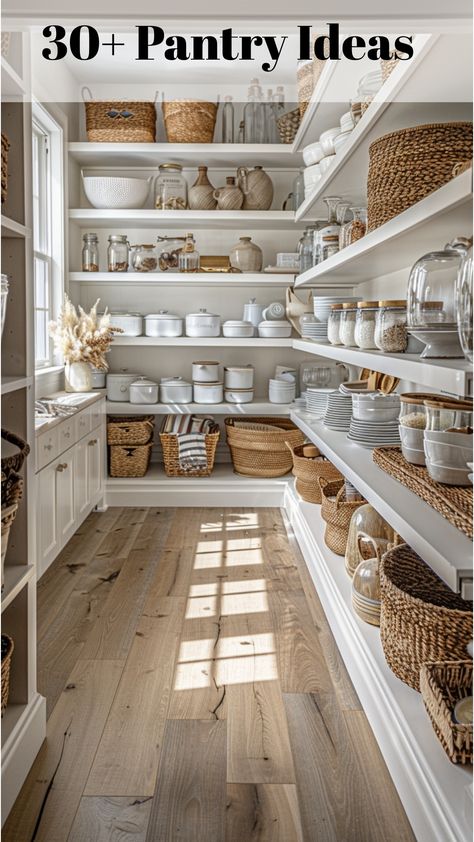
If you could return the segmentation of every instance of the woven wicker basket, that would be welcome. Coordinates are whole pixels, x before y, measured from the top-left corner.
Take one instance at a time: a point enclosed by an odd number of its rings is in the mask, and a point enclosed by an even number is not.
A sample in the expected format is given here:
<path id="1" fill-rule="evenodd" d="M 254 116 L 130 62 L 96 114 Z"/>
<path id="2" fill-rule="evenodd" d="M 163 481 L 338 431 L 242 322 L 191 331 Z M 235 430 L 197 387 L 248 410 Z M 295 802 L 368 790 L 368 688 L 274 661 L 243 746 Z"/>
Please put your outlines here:
<path id="1" fill-rule="evenodd" d="M 281 142 L 287 144 L 292 143 L 296 136 L 301 120 L 300 110 L 297 108 L 282 115 L 277 121 L 278 130 Z"/>
<path id="2" fill-rule="evenodd" d="M 182 476 L 206 477 L 211 475 L 214 465 L 215 455 L 220 435 L 218 425 L 215 425 L 215 430 L 205 435 L 205 442 L 207 458 L 207 466 L 186 470 L 181 467 L 179 459 L 179 443 L 177 434 L 164 433 L 160 433 L 160 438 L 163 452 L 164 466 L 167 476 L 175 477 Z"/>
<path id="3" fill-rule="evenodd" d="M 458 162 L 472 159 L 472 122 L 450 122 L 415 126 L 385 135 L 372 142 L 369 148 L 369 168 L 367 185 L 368 231 L 373 230 L 408 208 L 452 179 L 453 166 Z"/>
<path id="4" fill-rule="evenodd" d="M 312 96 L 314 83 L 313 68 L 313 62 L 306 62 L 298 68 L 297 73 L 298 100 L 300 117 L 303 118 Z"/>
<path id="5" fill-rule="evenodd" d="M 107 427 L 107 443 L 110 445 L 144 445 L 148 444 L 153 436 L 154 426 L 154 416 L 149 415 L 145 416 L 108 416 Z"/>
<path id="6" fill-rule="evenodd" d="M 387 552 L 382 558 L 380 569 L 382 600 L 381 625 L 381 640 L 386 660 L 393 672 L 404 682 L 417 690 L 420 690 L 420 668 L 423 663 L 465 658 L 466 644 L 472 639 L 472 603 L 466 601 L 452 591 L 418 556 L 408 545 L 403 544 Z"/>
<path id="7" fill-rule="evenodd" d="M 30 447 L 26 441 L 16 434 L 3 428 L 1 430 L 1 438 L 18 448 L 18 452 L 1 458 L 1 467 L 2 473 L 7 479 L 11 472 L 17 473 L 20 472 L 24 462 L 30 451 Z"/>
<path id="8" fill-rule="evenodd" d="M 320 454 L 319 450 L 313 445 L 300 445 L 293 447 L 287 443 L 293 458 L 293 473 L 297 479 L 295 485 L 297 491 L 305 501 L 317 504 L 321 504 L 321 489 L 318 481 L 320 476 L 330 480 L 343 480 L 343 476 L 331 462 Z"/>
<path id="9" fill-rule="evenodd" d="M 163 116 L 168 142 L 173 143 L 212 143 L 217 115 L 218 105 L 212 102 L 187 100 L 177 100 L 162 103 Z"/>
<path id="10" fill-rule="evenodd" d="M 154 102 L 132 101 L 93 101 L 90 88 L 83 88 L 82 92 L 84 100 L 86 119 L 86 128 L 88 140 L 92 142 L 146 142 L 151 143 L 156 141 L 156 110 Z M 85 92 L 91 96 L 90 101 L 84 98 Z"/>
<path id="11" fill-rule="evenodd" d="M 422 665 L 420 673 L 420 688 L 424 704 L 436 734 L 447 755 L 453 763 L 466 764 L 473 764 L 473 725 L 459 724 L 454 721 L 453 714 L 456 703 L 472 693 L 473 665 L 472 661 L 450 661 L 435 663 L 426 663 Z"/>
<path id="12" fill-rule="evenodd" d="M 8 703 L 10 683 L 11 662 L 14 649 L 14 643 L 12 638 L 5 634 L 1 634 L 1 647 L 2 651 L 1 660 L 1 715 L 3 715 Z"/>
<path id="13" fill-rule="evenodd" d="M 276 477 L 285 475 L 292 469 L 293 459 L 288 444 L 292 447 L 303 444 L 305 436 L 289 419 L 277 417 L 265 416 L 263 417 L 252 417 L 252 423 L 256 425 L 255 429 L 251 428 L 251 424 L 247 422 L 245 427 L 240 427 L 238 420 L 232 417 L 224 419 L 228 444 L 230 449 L 235 472 L 246 476 L 269 477 Z M 278 429 L 273 430 L 263 429 L 258 429 L 258 425 L 270 425 Z"/>
<path id="14" fill-rule="evenodd" d="M 363 499 L 352 501 L 345 500 L 345 487 L 343 479 L 330 481 L 323 477 L 319 477 L 318 481 L 321 491 L 321 515 L 326 524 L 324 539 L 327 546 L 335 553 L 342 556 L 345 554 L 351 519 L 355 510 L 367 502 Z"/>
<path id="15" fill-rule="evenodd" d="M 4 570 L 4 566 L 9 540 L 11 528 L 17 514 L 18 506 L 22 496 L 23 490 L 23 478 L 11 471 L 7 477 L 2 471 L 2 494 L 1 517 L 1 584 L 3 590 Z"/>
<path id="16" fill-rule="evenodd" d="M 150 463 L 153 441 L 148 444 L 135 446 L 131 445 L 115 445 L 109 446 L 109 473 L 111 477 L 142 477 L 146 475 Z"/>
<path id="17" fill-rule="evenodd" d="M 8 193 L 8 154 L 10 146 L 10 143 L 6 134 L 2 132 L 1 135 L 1 203 L 3 204 L 6 202 Z"/>

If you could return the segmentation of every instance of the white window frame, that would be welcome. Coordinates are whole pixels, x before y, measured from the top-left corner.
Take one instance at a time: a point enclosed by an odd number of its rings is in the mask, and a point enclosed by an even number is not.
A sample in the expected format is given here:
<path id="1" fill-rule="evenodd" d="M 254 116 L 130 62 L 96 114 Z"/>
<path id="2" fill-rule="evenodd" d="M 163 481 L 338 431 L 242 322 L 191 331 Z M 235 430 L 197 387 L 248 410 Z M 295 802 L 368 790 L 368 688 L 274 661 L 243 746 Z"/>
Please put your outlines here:
<path id="1" fill-rule="evenodd" d="M 36 321 L 36 313 L 39 309 L 47 313 L 47 323 L 58 315 L 64 297 L 64 152 L 63 131 L 61 127 L 43 105 L 34 100 L 32 107 L 33 133 L 38 133 L 44 137 L 44 159 L 42 163 L 40 176 L 44 182 L 40 186 L 41 193 L 40 210 L 43 216 L 42 223 L 45 227 L 43 241 L 40 248 L 33 241 L 34 271 L 38 260 L 44 265 L 47 274 L 48 290 L 45 307 L 38 307 L 34 300 L 34 325 Z M 39 373 L 49 368 L 62 364 L 62 360 L 55 354 L 52 340 L 48 338 L 48 355 L 39 361 L 36 357 L 36 342 L 34 347 L 35 363 L 35 371 Z"/>

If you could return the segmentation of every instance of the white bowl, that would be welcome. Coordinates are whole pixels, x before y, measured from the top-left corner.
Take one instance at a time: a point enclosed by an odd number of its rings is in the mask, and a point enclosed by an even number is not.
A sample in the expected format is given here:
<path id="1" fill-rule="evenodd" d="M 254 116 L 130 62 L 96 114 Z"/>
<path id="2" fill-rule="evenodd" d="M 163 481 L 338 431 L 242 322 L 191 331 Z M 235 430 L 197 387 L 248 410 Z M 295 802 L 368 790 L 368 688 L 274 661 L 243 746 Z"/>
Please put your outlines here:
<path id="1" fill-rule="evenodd" d="M 337 135 L 341 133 L 340 125 L 329 129 L 321 134 L 319 140 L 322 150 L 324 156 L 328 156 L 334 154 L 334 140 Z"/>
<path id="2" fill-rule="evenodd" d="M 355 125 L 351 109 L 342 115 L 340 119 L 340 126 L 342 130 L 346 131 L 346 126 L 348 127 L 350 125 L 352 129 Z"/>
<path id="3" fill-rule="evenodd" d="M 319 163 L 324 154 L 322 150 L 321 145 L 318 141 L 307 146 L 303 150 L 303 159 L 306 166 L 309 167 L 312 165 Z"/>
<path id="4" fill-rule="evenodd" d="M 287 338 L 291 336 L 292 327 L 290 322 L 281 320 L 283 321 L 263 321 L 258 324 L 258 333 L 261 338 Z"/>
<path id="5" fill-rule="evenodd" d="M 150 179 L 142 178 L 108 176 L 83 177 L 83 183 L 85 195 L 92 206 L 98 209 L 135 209 L 142 208 L 147 198 L 150 185 Z"/>
<path id="6" fill-rule="evenodd" d="M 319 163 L 313 165 L 306 168 L 303 173 L 304 177 L 304 182 L 305 186 L 307 186 L 318 181 L 321 177 L 321 171 Z"/>
<path id="7" fill-rule="evenodd" d="M 428 472 L 432 479 L 443 484 L 452 485 L 467 486 L 471 485 L 469 477 L 469 471 L 465 471 L 460 469 L 450 468 L 432 463 L 426 459 L 426 465 Z"/>
<path id="8" fill-rule="evenodd" d="M 349 132 L 343 132 L 336 137 L 334 141 L 334 145 L 335 153 L 336 154 L 343 148 L 350 138 L 352 132 L 348 131 Z"/>
<path id="9" fill-rule="evenodd" d="M 401 445 L 402 454 L 409 463 L 421 466 L 424 466 L 426 463 L 424 450 L 414 448 L 410 448 L 403 444 L 403 441 Z"/>
<path id="10" fill-rule="evenodd" d="M 427 461 L 450 468 L 468 471 L 468 467 L 467 463 L 472 455 L 472 450 L 469 448 L 460 447 L 450 444 L 444 444 L 437 442 L 426 440 L 424 442 L 424 449 Z"/>
<path id="11" fill-rule="evenodd" d="M 224 337 L 236 338 L 240 337 L 243 338 L 249 338 L 254 336 L 254 327 L 252 323 L 244 321 L 234 320 L 230 320 L 223 323 L 222 329 Z"/>
<path id="12" fill-rule="evenodd" d="M 327 171 L 327 170 L 332 164 L 335 159 L 335 154 L 331 154 L 327 156 L 323 158 L 322 158 L 319 165 L 321 170 L 321 174 L 322 174 Z"/>
<path id="13" fill-rule="evenodd" d="M 400 401 L 398 397 L 388 396 L 375 396 L 372 398 L 365 395 L 357 394 L 352 394 L 352 401 L 353 417 L 358 420 L 375 421 L 390 421 L 398 418 L 400 410 Z"/>
<path id="14" fill-rule="evenodd" d="M 459 433 L 443 431 L 438 431 L 424 430 L 424 440 L 429 441 L 438 442 L 442 444 L 451 444 L 472 449 L 474 439 L 472 434 Z"/>
<path id="15" fill-rule="evenodd" d="M 424 450 L 423 446 L 424 438 L 424 430 L 415 428 L 406 427 L 400 424 L 399 429 L 400 438 L 403 445 L 408 448 L 418 450 L 423 453 L 423 461 L 424 459 Z"/>

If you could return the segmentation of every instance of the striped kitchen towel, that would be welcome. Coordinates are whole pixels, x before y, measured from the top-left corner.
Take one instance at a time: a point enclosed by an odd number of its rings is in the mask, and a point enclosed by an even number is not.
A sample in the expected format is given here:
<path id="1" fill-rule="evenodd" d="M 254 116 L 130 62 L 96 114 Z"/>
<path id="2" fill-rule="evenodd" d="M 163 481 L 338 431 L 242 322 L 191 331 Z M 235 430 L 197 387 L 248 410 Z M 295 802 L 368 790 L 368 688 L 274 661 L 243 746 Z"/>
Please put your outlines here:
<path id="1" fill-rule="evenodd" d="M 207 464 L 206 439 L 205 434 L 193 432 L 188 434 L 184 433 L 178 434 L 179 462 L 182 470 L 187 471 L 199 468 L 206 468 Z"/>

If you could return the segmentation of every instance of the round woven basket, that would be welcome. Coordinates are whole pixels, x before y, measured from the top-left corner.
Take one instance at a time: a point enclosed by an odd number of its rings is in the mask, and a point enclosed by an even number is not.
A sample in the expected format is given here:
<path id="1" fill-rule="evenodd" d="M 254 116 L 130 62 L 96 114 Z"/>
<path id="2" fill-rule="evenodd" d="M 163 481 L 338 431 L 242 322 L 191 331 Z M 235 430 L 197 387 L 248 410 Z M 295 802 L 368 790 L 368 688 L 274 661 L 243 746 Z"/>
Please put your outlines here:
<path id="1" fill-rule="evenodd" d="M 275 477 L 286 475 L 292 468 L 293 460 L 287 443 L 292 447 L 303 444 L 305 436 L 289 419 L 277 417 L 252 417 L 252 421 L 255 427 L 245 421 L 245 427 L 240 427 L 238 420 L 232 417 L 224 419 L 227 438 L 235 471 L 246 476 Z M 270 425 L 276 429 L 258 429 L 259 425 Z"/>
<path id="2" fill-rule="evenodd" d="M 318 481 L 321 491 L 321 515 L 327 524 L 324 539 L 327 546 L 335 553 L 342 556 L 345 554 L 351 518 L 354 511 L 367 502 L 363 500 L 347 501 L 345 497 L 345 487 L 344 480 L 329 481 L 321 476 Z"/>
<path id="3" fill-rule="evenodd" d="M 300 117 L 303 118 L 312 96 L 314 83 L 313 72 L 313 62 L 306 62 L 298 68 L 297 73 L 298 100 L 299 106 Z"/>
<path id="4" fill-rule="evenodd" d="M 18 473 L 21 469 L 25 459 L 28 455 L 30 451 L 30 447 L 26 441 L 16 434 L 3 428 L 1 430 L 1 438 L 16 447 L 19 451 L 9 456 L 5 456 L 1 458 L 1 467 L 2 473 L 7 479 L 11 472 Z"/>
<path id="5" fill-rule="evenodd" d="M 343 476 L 333 464 L 313 445 L 298 445 L 294 447 L 287 443 L 293 459 L 293 473 L 296 478 L 295 488 L 302 498 L 308 502 L 321 504 L 321 489 L 318 481 L 320 476 L 330 480 L 343 480 Z"/>
<path id="6" fill-rule="evenodd" d="M 187 100 L 178 100 L 161 103 L 168 142 L 173 143 L 212 143 L 217 115 L 218 105 L 212 102 Z"/>
<path id="7" fill-rule="evenodd" d="M 415 126 L 385 135 L 374 141 L 369 148 L 369 168 L 367 186 L 368 231 L 373 230 L 408 208 L 452 179 L 453 166 L 460 161 L 470 160 L 472 156 L 472 122 L 450 122 Z"/>
<path id="8" fill-rule="evenodd" d="M 420 669 L 423 663 L 432 661 L 461 660 L 465 658 L 466 646 L 472 638 L 472 603 L 464 600 L 450 589 L 419 557 L 408 545 L 403 544 L 387 552 L 381 559 L 380 572 L 382 600 L 381 623 L 381 641 L 387 663 L 398 678 L 416 690 L 420 691 Z"/>
<path id="9" fill-rule="evenodd" d="M 12 638 L 5 634 L 1 634 L 1 647 L 2 651 L 1 658 L 1 714 L 2 717 L 8 703 L 10 684 L 10 678 L 11 664 L 14 647 L 14 643 Z"/>
<path id="10" fill-rule="evenodd" d="M 155 142 L 156 134 L 156 111 L 154 102 L 124 101 L 91 101 L 84 102 L 86 117 L 86 128 L 88 140 L 92 142 Z"/>
<path id="11" fill-rule="evenodd" d="M 288 144 L 293 142 L 296 136 L 301 120 L 300 110 L 298 108 L 284 114 L 278 118 L 277 123 L 279 133 L 281 142 Z"/>

